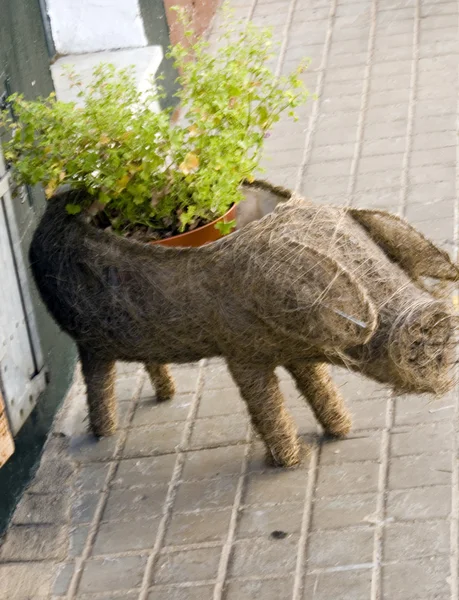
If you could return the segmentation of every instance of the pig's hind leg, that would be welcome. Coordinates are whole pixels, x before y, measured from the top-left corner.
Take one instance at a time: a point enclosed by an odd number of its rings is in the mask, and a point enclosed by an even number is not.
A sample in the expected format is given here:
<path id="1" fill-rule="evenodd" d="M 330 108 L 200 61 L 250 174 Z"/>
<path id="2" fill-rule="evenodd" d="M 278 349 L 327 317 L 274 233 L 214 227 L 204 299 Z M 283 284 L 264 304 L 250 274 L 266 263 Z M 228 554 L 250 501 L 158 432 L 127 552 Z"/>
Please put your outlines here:
<path id="1" fill-rule="evenodd" d="M 166 365 L 154 363 L 146 363 L 145 368 L 149 376 L 152 386 L 156 393 L 156 400 L 159 402 L 168 401 L 175 395 L 175 387 L 169 367 Z"/>

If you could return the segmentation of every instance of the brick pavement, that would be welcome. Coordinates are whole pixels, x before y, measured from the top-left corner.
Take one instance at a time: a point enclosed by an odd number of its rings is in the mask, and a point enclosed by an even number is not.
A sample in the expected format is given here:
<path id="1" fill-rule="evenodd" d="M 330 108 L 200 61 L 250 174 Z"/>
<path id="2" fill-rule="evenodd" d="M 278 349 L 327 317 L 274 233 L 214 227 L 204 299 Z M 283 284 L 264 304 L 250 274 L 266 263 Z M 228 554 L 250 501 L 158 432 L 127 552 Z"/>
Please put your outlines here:
<path id="1" fill-rule="evenodd" d="M 283 391 L 302 434 L 314 442 L 313 454 L 302 468 L 294 471 L 266 470 L 261 447 L 252 436 L 241 400 L 224 366 L 216 360 L 175 369 L 179 392 L 171 405 L 154 405 L 150 386 L 137 366 L 120 365 L 118 387 L 121 427 L 116 436 L 96 443 L 87 434 L 83 391 L 79 378 L 57 420 L 35 479 L 19 505 L 0 553 L 0 600 L 79 599 L 204 600 L 459 600 L 458 553 L 459 537 L 458 404 L 456 391 L 438 402 L 422 397 L 393 397 L 370 382 L 340 370 L 335 377 L 354 415 L 354 430 L 347 440 L 326 443 L 321 439 L 311 415 L 288 378 L 281 374 Z M 313 60 L 304 80 L 319 99 L 301 110 L 298 124 L 280 123 L 267 143 L 272 159 L 266 165 L 271 181 L 296 188 L 320 202 L 387 208 L 404 215 L 449 252 L 456 252 L 457 221 L 458 3 L 446 0 L 257 0 L 233 0 L 237 14 L 273 27 L 281 46 L 277 67 L 281 73 L 306 54 Z"/>

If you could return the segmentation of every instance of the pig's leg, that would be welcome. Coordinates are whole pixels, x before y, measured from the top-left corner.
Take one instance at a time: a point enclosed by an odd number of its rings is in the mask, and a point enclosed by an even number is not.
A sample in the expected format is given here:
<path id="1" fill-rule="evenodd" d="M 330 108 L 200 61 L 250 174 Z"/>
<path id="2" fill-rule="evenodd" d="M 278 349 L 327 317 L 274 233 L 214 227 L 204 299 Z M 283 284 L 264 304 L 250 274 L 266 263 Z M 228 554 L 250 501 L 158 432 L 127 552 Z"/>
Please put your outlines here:
<path id="1" fill-rule="evenodd" d="M 102 360 L 92 353 L 80 348 L 79 350 L 81 363 L 87 390 L 87 401 L 89 412 L 90 429 L 96 437 L 103 437 L 112 435 L 115 433 L 117 425 L 117 409 L 115 393 L 116 370 L 114 361 Z"/>
<path id="2" fill-rule="evenodd" d="M 152 386 L 156 392 L 156 400 L 159 402 L 170 400 L 174 396 L 175 390 L 174 382 L 171 376 L 169 367 L 166 365 L 154 363 L 148 363 L 144 365 L 150 378 Z"/>
<path id="3" fill-rule="evenodd" d="M 345 405 L 344 401 L 330 377 L 327 364 L 321 363 L 294 363 L 286 366 L 287 370 L 291 373 L 296 383 L 298 389 L 310 405 L 318 421 L 323 428 L 326 434 L 337 437 L 344 437 L 349 433 L 352 423 L 350 415 Z"/>
<path id="4" fill-rule="evenodd" d="M 269 463 L 285 467 L 294 467 L 301 463 L 305 448 L 298 438 L 295 424 L 285 408 L 283 398 L 279 388 L 278 381 L 273 369 L 259 368 L 233 363 L 228 364 L 233 377 L 238 385 L 242 396 L 247 405 L 253 426 L 264 442 L 267 450 L 267 458 Z"/>

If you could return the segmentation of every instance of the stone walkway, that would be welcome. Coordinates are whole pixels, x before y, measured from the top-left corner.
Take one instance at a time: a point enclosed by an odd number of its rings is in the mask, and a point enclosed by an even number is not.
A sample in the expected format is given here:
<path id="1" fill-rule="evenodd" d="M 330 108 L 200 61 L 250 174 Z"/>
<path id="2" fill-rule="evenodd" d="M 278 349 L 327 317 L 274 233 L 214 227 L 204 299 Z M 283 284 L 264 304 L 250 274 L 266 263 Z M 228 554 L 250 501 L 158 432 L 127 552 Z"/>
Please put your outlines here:
<path id="1" fill-rule="evenodd" d="M 266 470 L 259 441 L 253 439 L 242 402 L 224 366 L 218 361 L 175 369 L 179 393 L 171 405 L 155 405 L 145 375 L 135 367 L 119 366 L 118 393 L 122 424 L 116 437 L 96 442 L 87 435 L 83 388 L 78 379 L 47 445 L 37 476 L 18 507 L 0 554 L 0 600 L 100 599 L 191 600 L 459 600 L 458 563 L 459 525 L 458 461 L 458 404 L 456 392 L 434 403 L 423 397 L 394 398 L 367 381 L 340 371 L 335 377 L 354 415 L 354 429 L 348 440 L 324 443 L 307 407 L 298 397 L 290 380 L 281 374 L 283 390 L 302 434 L 315 441 L 313 453 L 303 468 L 294 471 Z M 312 196 L 316 201 L 388 208 L 399 212 L 451 253 L 456 251 L 458 177 L 457 144 L 459 35 L 457 2 L 436 0 L 257 0 L 249 8 L 247 0 L 235 0 L 237 13 L 275 28 L 275 37 L 282 42 L 278 70 L 289 69 L 301 55 L 311 56 L 312 65 L 304 80 L 319 99 L 301 110 L 298 124 L 281 123 L 267 143 L 272 160 L 266 163 L 269 179 Z"/>

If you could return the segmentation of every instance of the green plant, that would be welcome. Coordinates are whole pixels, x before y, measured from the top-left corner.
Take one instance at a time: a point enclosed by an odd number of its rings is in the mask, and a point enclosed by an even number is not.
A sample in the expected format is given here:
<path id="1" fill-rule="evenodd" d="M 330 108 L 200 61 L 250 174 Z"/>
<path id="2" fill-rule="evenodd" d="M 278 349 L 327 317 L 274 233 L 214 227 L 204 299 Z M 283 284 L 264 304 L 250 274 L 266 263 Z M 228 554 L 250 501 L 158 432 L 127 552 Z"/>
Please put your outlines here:
<path id="1" fill-rule="evenodd" d="M 128 236 L 134 231 L 153 237 L 162 237 L 193 229 L 222 215 L 234 204 L 242 199 L 240 184 L 246 179 L 251 179 L 259 164 L 265 136 L 285 110 L 294 118 L 294 109 L 307 99 L 308 93 L 300 79 L 303 66 L 287 77 L 277 77 L 267 66 L 273 47 L 270 31 L 233 22 L 227 15 L 221 38 L 222 45 L 217 55 L 209 53 L 208 43 L 202 40 L 194 41 L 186 14 L 181 12 L 188 42 L 171 47 L 170 54 L 179 72 L 180 96 L 185 119 L 173 124 L 168 110 L 153 112 L 150 107 L 163 95 L 159 80 L 152 81 L 147 92 L 141 93 L 137 90 L 132 70 L 117 70 L 111 65 L 100 65 L 94 70 L 92 83 L 86 89 L 75 73 L 69 72 L 71 84 L 78 87 L 82 106 L 58 101 L 52 93 L 48 98 L 30 101 L 17 94 L 10 98 L 16 121 L 5 110 L 0 117 L 0 128 L 11 133 L 4 142 L 6 159 L 13 165 L 14 180 L 19 184 L 44 184 L 48 198 L 61 183 L 87 190 L 93 200 L 87 205 L 70 205 L 67 210 L 73 214 L 88 208 L 101 226 L 109 226 L 115 231 Z"/>

